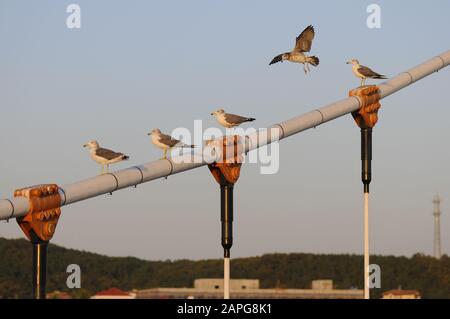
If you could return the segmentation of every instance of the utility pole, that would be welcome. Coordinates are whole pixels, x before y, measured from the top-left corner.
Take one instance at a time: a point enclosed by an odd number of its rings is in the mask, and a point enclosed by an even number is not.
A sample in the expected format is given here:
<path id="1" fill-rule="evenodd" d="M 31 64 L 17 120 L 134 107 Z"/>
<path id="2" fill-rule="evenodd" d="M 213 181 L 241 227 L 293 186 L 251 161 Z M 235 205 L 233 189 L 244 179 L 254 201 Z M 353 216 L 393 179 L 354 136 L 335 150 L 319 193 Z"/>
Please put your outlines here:
<path id="1" fill-rule="evenodd" d="M 28 198 L 31 209 L 26 215 L 16 218 L 17 222 L 24 233 L 32 244 L 32 299 L 46 299 L 47 256 L 47 250 L 48 244 L 54 234 L 61 212 L 60 203 L 61 205 L 61 197 L 59 193 L 59 187 L 55 184 L 44 184 L 16 190 L 13 196 Z"/>
<path id="2" fill-rule="evenodd" d="M 372 130 L 378 120 L 378 111 L 381 106 L 379 102 L 381 97 L 379 87 L 372 85 L 374 86 L 365 86 L 359 87 L 350 91 L 349 95 L 357 98 L 360 105 L 360 109 L 351 113 L 356 123 L 361 130 L 361 179 L 363 183 L 364 199 L 364 284 L 364 299 L 370 299 L 369 274 L 370 257 L 369 250 L 370 246 L 369 243 L 369 188 L 372 178 L 371 166 L 372 156 Z"/>
<path id="3" fill-rule="evenodd" d="M 234 184 L 239 180 L 241 166 L 243 161 L 242 151 L 243 147 L 241 136 L 226 136 L 221 140 L 217 141 L 220 145 L 214 149 L 222 154 L 222 161 L 207 165 L 214 178 L 220 186 L 221 228 L 221 243 L 224 250 L 224 299 L 230 299 L 230 251 L 233 244 L 233 198 Z"/>
<path id="4" fill-rule="evenodd" d="M 440 226 L 440 219 L 441 213 L 440 206 L 441 200 L 439 196 L 440 195 L 436 195 L 433 200 L 434 208 L 433 217 L 434 215 L 434 256 L 437 260 L 441 258 L 441 247 Z"/>

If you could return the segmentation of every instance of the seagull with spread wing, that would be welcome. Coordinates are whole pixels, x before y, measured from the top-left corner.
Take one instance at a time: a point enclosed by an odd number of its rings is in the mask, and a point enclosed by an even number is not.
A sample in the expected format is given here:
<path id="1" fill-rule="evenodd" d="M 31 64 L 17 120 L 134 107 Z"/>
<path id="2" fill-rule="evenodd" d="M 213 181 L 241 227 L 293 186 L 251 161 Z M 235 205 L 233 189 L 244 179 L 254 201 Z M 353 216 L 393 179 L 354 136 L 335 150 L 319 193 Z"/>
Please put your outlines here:
<path id="1" fill-rule="evenodd" d="M 129 156 L 105 148 L 101 148 L 99 144 L 96 140 L 91 140 L 86 144 L 82 146 L 89 148 L 90 155 L 93 160 L 101 165 L 101 174 L 105 173 L 104 172 L 104 167 L 106 164 L 106 174 L 109 170 L 109 165 L 115 163 L 119 162 L 123 160 L 128 160 Z"/>
<path id="2" fill-rule="evenodd" d="M 245 117 L 233 114 L 225 113 L 224 109 L 220 109 L 210 114 L 214 116 L 215 116 L 218 123 L 223 126 L 227 128 L 230 128 L 238 126 L 243 123 L 255 121 L 255 119 L 253 118 Z"/>
<path id="3" fill-rule="evenodd" d="M 154 145 L 164 151 L 164 156 L 160 159 L 167 159 L 167 150 L 177 147 L 180 148 L 195 148 L 195 146 L 193 145 L 188 145 L 179 140 L 178 140 L 174 138 L 169 135 L 164 134 L 159 130 L 161 129 L 153 129 L 152 131 L 147 134 L 151 136 L 151 140 Z"/>
<path id="4" fill-rule="evenodd" d="M 296 38 L 296 42 L 295 47 L 291 52 L 284 53 L 277 56 L 271 61 L 269 65 L 271 65 L 278 62 L 282 62 L 286 60 L 291 62 L 298 63 L 302 63 L 304 70 L 305 74 L 310 71 L 309 64 L 315 66 L 319 66 L 319 58 L 315 56 L 307 56 L 303 53 L 310 52 L 313 40 L 315 36 L 315 32 L 314 27 L 310 25 Z"/>
<path id="5" fill-rule="evenodd" d="M 357 59 L 353 59 L 345 63 L 350 64 L 352 64 L 352 70 L 355 75 L 360 78 L 361 78 L 361 86 L 363 86 L 366 78 L 377 79 L 386 79 L 386 76 L 380 74 L 374 71 L 368 67 L 361 65 Z"/>

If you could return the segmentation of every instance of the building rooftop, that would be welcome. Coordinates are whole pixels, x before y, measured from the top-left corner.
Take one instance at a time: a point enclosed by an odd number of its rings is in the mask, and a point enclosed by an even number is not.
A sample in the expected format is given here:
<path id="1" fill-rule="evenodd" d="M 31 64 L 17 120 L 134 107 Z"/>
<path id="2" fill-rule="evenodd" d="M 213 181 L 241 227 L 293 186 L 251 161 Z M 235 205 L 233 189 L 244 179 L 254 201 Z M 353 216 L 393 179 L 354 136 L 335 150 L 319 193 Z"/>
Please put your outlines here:
<path id="1" fill-rule="evenodd" d="M 92 296 L 91 299 L 131 299 L 135 298 L 135 294 L 126 292 L 123 291 L 118 288 L 113 287 L 109 289 L 101 291 Z"/>
<path id="2" fill-rule="evenodd" d="M 49 299 L 72 299 L 72 297 L 69 293 L 56 290 L 57 291 L 52 291 L 54 292 L 47 293 L 46 298 Z"/>
<path id="3" fill-rule="evenodd" d="M 420 292 L 417 290 L 409 290 L 395 289 L 397 290 L 392 290 L 386 291 L 382 293 L 383 297 L 385 295 L 394 295 L 398 296 L 405 295 L 411 295 L 420 296 Z"/>
<path id="4" fill-rule="evenodd" d="M 259 280 L 255 279 L 230 279 L 230 290 L 231 298 L 238 299 L 270 299 L 274 298 L 285 299 L 363 299 L 363 291 L 355 289 L 333 289 L 333 284 L 332 280 L 319 280 L 311 282 L 313 289 L 295 289 L 273 288 L 267 288 L 261 289 L 259 286 Z M 141 299 L 179 299 L 194 298 L 219 299 L 223 298 L 223 279 L 218 278 L 195 279 L 193 288 L 154 288 L 142 290 L 135 290 L 136 298 Z"/>

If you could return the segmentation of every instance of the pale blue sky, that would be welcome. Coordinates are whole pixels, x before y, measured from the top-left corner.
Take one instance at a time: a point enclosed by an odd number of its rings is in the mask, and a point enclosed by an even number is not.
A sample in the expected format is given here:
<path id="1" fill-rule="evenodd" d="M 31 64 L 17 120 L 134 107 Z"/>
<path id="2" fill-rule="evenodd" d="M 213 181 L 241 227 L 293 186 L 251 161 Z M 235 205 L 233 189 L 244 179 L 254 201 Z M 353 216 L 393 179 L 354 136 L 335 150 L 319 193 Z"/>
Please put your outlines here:
<path id="1" fill-rule="evenodd" d="M 81 146 L 89 139 L 98 139 L 101 144 L 131 154 L 130 162 L 115 166 L 120 168 L 157 159 L 161 154 L 150 143 L 146 133 L 156 126 L 167 132 L 177 127 L 193 128 L 194 119 L 204 119 L 204 127 L 217 125 L 208 114 L 220 106 L 231 112 L 247 114 L 257 118 L 256 127 L 264 127 L 345 97 L 349 89 L 359 84 L 345 61 L 354 58 L 382 73 L 392 76 L 449 49 L 449 1 L 93 1 L 0 1 L 0 105 L 2 113 L 0 119 L 0 198 L 10 197 L 16 188 L 47 182 L 63 185 L 97 174 L 98 168 Z M 281 143 L 281 169 L 277 175 L 260 175 L 258 164 L 246 165 L 235 188 L 235 243 L 231 256 L 249 256 L 272 252 L 362 253 L 362 206 L 360 174 L 359 131 L 349 115 L 289 139 Z M 374 131 L 374 150 L 371 217 L 372 253 L 407 255 L 417 252 L 431 253 L 433 236 L 432 198 L 437 190 L 444 199 L 442 225 L 444 252 L 450 249 L 449 103 L 445 100 L 450 81 L 450 69 L 446 69 L 383 101 L 379 122 Z M 53 240 L 56 244 L 111 255 L 130 255 L 148 259 L 209 258 L 221 257 L 219 213 L 219 190 L 206 168 L 197 170 L 65 207 Z M 300 65 L 286 63 L 267 66 L 273 56 L 291 49 L 296 36 L 310 23 L 317 29 L 312 54 L 320 57 L 321 65 L 305 77 Z M 81 7 L 82 29 L 70 31 L 66 26 L 66 5 L 77 2 Z M 368 30 L 366 6 L 377 2 L 382 8 L 382 29 Z M 11 238 L 24 237 L 15 222 L 0 223 L 0 236 Z M 169 191 L 179 197 L 175 202 L 164 195 Z"/>

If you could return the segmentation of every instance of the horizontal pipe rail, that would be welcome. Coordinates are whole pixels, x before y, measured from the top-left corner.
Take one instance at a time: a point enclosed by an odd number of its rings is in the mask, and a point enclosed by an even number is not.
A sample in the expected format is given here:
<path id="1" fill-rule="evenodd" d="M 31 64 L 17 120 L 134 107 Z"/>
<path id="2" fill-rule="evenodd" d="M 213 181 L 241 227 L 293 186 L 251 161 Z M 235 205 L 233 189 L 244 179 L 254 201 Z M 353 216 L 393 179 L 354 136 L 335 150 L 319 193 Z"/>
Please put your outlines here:
<path id="1" fill-rule="evenodd" d="M 163 159 L 105 174 L 60 187 L 61 201 L 61 206 L 66 205 L 118 190 L 150 181 L 206 165 L 210 162 L 212 158 L 205 158 L 198 154 L 188 155 L 198 157 L 195 161 L 183 162 L 176 158 L 170 160 Z M 361 102 L 358 97 L 353 96 L 348 98 L 338 101 L 272 126 L 268 129 L 277 128 L 280 135 L 275 138 L 259 132 L 248 136 L 250 142 L 246 147 L 246 152 L 270 143 L 296 134 L 360 109 Z M 381 97 L 384 98 L 445 67 L 450 64 L 450 50 L 429 60 L 378 85 Z M 25 215 L 29 210 L 29 202 L 23 196 L 0 200 L 0 221 Z"/>

